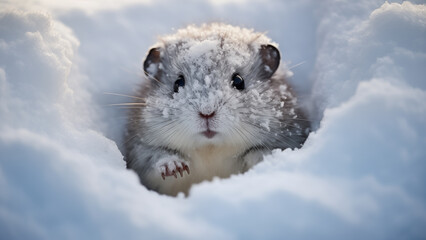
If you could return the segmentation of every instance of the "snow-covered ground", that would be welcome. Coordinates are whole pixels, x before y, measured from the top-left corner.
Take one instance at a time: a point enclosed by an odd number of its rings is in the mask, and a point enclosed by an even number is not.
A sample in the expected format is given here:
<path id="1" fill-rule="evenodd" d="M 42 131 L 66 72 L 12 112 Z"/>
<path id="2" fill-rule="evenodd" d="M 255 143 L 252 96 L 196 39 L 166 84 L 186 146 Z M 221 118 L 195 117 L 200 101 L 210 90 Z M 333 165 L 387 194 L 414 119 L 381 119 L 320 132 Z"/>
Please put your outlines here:
<path id="1" fill-rule="evenodd" d="M 49 1 L 1 0 L 0 9 L 0 239 L 194 239 L 426 239 L 426 4 L 421 0 L 408 2 L 371 0 L 349 1 L 336 0 L 268 1 L 253 0 L 215 1 L 135 1 Z M 126 111 L 108 106 L 124 99 L 103 93 L 110 92 L 129 94 L 142 78 L 141 65 L 146 52 L 160 34 L 167 34 L 187 24 L 221 21 L 265 32 L 280 46 L 285 64 L 292 68 L 294 75 L 291 80 L 309 108 L 317 128 L 301 150 L 277 150 L 263 162 L 245 174 L 193 186 L 189 198 L 161 196 L 142 187 L 133 172 L 126 170 L 119 150 Z"/>

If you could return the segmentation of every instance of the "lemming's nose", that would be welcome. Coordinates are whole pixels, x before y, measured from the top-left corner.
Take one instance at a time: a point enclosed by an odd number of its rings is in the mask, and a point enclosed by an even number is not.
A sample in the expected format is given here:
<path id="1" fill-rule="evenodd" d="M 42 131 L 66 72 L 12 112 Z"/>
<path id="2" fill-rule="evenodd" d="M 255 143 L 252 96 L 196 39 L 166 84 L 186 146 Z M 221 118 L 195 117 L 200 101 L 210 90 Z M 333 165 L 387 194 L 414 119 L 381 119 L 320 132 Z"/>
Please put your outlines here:
<path id="1" fill-rule="evenodd" d="M 213 117 L 215 115 L 215 111 L 214 111 L 209 114 L 205 114 L 201 112 L 199 112 L 199 116 L 202 118 L 208 119 Z"/>

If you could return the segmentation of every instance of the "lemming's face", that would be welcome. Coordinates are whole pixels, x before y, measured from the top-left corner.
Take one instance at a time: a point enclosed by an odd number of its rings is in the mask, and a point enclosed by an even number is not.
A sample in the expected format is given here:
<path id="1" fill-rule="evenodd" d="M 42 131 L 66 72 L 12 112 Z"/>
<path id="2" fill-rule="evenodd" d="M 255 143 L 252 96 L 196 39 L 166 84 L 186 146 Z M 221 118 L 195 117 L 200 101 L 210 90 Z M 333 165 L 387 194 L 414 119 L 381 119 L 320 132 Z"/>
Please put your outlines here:
<path id="1" fill-rule="evenodd" d="M 145 129 L 144 140 L 154 145 L 167 146 L 178 150 L 182 150 L 208 144 L 221 144 L 230 145 L 243 149 L 265 145 L 275 133 L 279 133 L 282 128 L 280 119 L 283 114 L 284 102 L 286 91 L 282 95 L 272 90 L 269 79 L 276 70 L 281 59 L 278 50 L 273 46 L 245 40 L 229 37 L 225 38 L 219 34 L 214 35 L 167 42 L 162 46 L 150 51 L 144 66 L 149 75 L 158 79 L 160 83 L 152 79 L 155 83 L 146 99 L 147 105 L 142 112 Z M 234 29 L 233 34 L 239 34 Z"/>

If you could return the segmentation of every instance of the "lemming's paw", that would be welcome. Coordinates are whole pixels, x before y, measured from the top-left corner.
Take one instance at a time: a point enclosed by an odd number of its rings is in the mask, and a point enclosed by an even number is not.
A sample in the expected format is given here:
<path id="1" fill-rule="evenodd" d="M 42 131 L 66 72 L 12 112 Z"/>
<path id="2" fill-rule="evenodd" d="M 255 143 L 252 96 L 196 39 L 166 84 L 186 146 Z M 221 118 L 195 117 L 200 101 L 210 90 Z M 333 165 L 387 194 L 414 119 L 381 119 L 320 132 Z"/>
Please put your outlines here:
<path id="1" fill-rule="evenodd" d="M 178 173 L 181 177 L 183 177 L 185 170 L 189 176 L 190 172 L 189 167 L 189 163 L 187 161 L 180 159 L 176 157 L 172 157 L 172 158 L 163 159 L 158 162 L 157 167 L 164 181 L 167 177 L 173 176 L 176 178 L 178 177 Z"/>

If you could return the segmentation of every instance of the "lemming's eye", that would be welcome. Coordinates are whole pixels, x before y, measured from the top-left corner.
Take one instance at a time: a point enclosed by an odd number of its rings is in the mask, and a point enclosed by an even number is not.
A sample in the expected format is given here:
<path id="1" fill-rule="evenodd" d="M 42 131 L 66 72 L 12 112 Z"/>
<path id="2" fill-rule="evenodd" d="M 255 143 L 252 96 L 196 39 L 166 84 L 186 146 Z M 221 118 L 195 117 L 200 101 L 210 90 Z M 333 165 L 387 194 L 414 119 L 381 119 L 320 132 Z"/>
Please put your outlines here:
<path id="1" fill-rule="evenodd" d="M 245 85 L 244 80 L 238 73 L 234 73 L 232 77 L 232 86 L 239 90 L 240 90 L 240 91 L 245 89 Z"/>
<path id="2" fill-rule="evenodd" d="M 179 91 L 179 87 L 184 87 L 185 83 L 185 80 L 183 75 L 179 75 L 178 79 L 175 81 L 174 86 L 174 92 L 178 93 L 177 92 Z"/>

